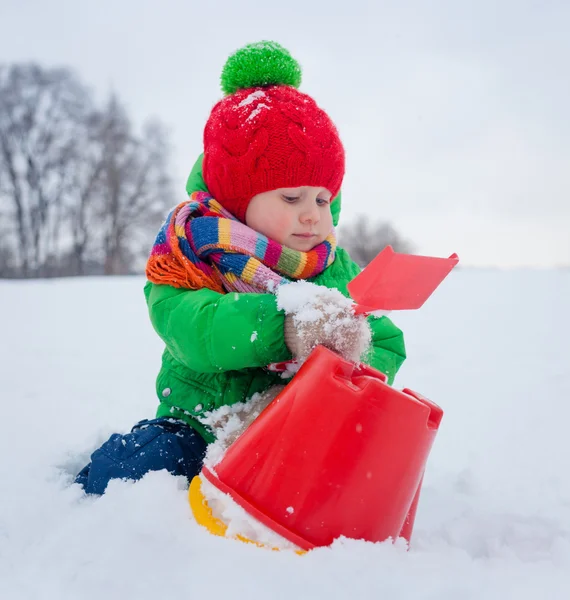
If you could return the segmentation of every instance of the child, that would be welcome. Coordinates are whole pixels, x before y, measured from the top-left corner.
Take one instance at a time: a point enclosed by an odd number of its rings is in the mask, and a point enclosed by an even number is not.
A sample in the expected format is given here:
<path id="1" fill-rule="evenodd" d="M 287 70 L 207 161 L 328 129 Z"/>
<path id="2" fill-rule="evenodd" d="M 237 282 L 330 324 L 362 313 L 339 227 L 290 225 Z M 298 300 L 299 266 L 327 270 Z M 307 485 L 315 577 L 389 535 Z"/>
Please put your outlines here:
<path id="1" fill-rule="evenodd" d="M 345 169 L 344 151 L 335 126 L 314 100 L 296 89 L 300 82 L 300 67 L 285 49 L 273 42 L 262 42 L 244 47 L 229 58 L 222 73 L 222 86 L 226 96 L 213 107 L 204 131 L 204 151 L 191 172 L 186 188 L 191 197 L 172 211 L 161 228 L 148 262 L 145 294 L 152 324 L 166 346 L 155 388 L 160 402 L 155 419 L 139 422 L 128 435 L 114 434 L 91 458 L 76 480 L 89 493 L 103 493 L 111 478 L 140 479 L 147 471 L 163 469 L 191 478 L 200 471 L 207 444 L 215 440 L 215 429 L 206 424 L 212 410 L 246 401 L 284 381 L 267 366 L 294 358 L 304 359 L 317 344 L 322 344 L 355 362 L 361 358 L 387 375 L 390 384 L 405 357 L 402 332 L 387 318 L 355 316 L 349 306 L 347 284 L 360 269 L 336 243 L 334 232 L 340 209 L 340 189 Z M 311 320 L 280 310 L 275 293 L 290 286 L 292 280 L 307 280 L 315 284 Z"/>

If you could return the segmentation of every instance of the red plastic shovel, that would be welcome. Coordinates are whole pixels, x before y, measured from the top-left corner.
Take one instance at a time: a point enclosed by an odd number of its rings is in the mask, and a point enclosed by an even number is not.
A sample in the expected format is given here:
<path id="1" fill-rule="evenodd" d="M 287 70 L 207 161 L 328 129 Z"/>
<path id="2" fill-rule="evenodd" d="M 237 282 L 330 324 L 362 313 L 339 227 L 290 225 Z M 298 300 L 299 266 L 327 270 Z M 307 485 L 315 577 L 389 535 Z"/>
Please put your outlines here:
<path id="1" fill-rule="evenodd" d="M 420 308 L 459 261 L 457 254 L 453 254 L 448 258 L 443 258 L 397 253 L 388 245 L 346 286 L 356 303 L 355 314 L 364 314 L 376 311 L 411 310 Z"/>

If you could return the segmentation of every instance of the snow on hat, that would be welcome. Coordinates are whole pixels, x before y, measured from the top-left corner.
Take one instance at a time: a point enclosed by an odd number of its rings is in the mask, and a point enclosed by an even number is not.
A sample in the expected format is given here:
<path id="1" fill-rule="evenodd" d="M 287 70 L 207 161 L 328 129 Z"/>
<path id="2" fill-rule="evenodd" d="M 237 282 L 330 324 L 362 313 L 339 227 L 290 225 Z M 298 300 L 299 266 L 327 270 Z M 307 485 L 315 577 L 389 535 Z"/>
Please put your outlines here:
<path id="1" fill-rule="evenodd" d="M 205 127 L 204 140 L 203 178 L 210 194 L 241 221 L 245 220 L 246 209 L 252 197 L 263 192 L 284 187 L 315 186 L 327 188 L 334 197 L 339 193 L 345 170 L 344 150 L 336 128 L 329 117 L 310 96 L 297 90 L 301 80 L 301 67 L 285 48 L 274 42 L 263 41 L 242 47 L 228 58 L 221 75 L 222 90 L 227 95 L 214 106 Z"/>

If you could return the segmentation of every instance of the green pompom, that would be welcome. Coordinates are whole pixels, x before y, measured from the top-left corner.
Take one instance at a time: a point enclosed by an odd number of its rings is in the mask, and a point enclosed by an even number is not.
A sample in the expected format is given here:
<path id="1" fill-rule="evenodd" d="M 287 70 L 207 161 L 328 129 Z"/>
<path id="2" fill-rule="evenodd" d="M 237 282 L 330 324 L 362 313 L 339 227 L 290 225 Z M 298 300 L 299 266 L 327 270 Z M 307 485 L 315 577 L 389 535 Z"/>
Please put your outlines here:
<path id="1" fill-rule="evenodd" d="M 250 44 L 238 50 L 228 58 L 221 73 L 221 85 L 223 92 L 227 95 L 235 93 L 237 90 L 270 85 L 286 85 L 298 88 L 301 82 L 301 69 L 298 63 L 285 48 L 275 42 L 269 41 L 263 41 Z"/>

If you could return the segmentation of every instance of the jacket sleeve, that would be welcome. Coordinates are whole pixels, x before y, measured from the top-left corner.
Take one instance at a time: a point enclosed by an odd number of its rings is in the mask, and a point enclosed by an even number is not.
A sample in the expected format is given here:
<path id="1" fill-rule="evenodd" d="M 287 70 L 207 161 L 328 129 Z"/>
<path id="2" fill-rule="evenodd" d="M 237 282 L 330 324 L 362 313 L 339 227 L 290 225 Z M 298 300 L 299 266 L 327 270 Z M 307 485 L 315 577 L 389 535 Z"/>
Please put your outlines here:
<path id="1" fill-rule="evenodd" d="M 175 359 L 190 369 L 200 372 L 216 372 L 266 366 L 271 363 L 290 359 L 291 355 L 284 342 L 284 313 L 278 310 L 275 297 L 271 294 L 233 293 L 223 294 L 207 289 L 193 290 L 180 289 L 165 285 L 159 285 L 148 282 L 145 286 L 145 294 L 152 325 Z"/>
<path id="2" fill-rule="evenodd" d="M 406 354 L 403 333 L 388 317 L 368 317 L 372 332 L 372 345 L 368 355 L 364 362 L 387 375 L 389 384 L 392 385 L 396 374 L 406 358 Z"/>

